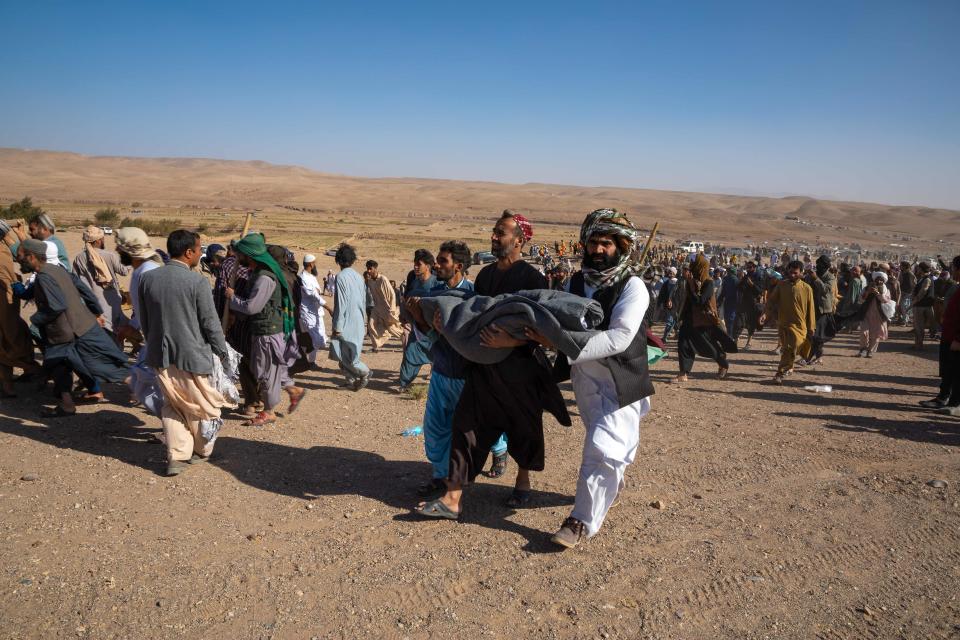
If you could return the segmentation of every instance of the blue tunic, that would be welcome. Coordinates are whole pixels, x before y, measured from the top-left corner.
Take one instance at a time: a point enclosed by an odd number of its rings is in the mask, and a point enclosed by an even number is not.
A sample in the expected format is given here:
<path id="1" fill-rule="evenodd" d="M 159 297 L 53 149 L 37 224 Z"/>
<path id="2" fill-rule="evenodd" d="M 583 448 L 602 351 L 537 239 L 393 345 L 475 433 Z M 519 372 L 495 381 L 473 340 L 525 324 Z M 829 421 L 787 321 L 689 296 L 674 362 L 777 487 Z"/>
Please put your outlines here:
<path id="1" fill-rule="evenodd" d="M 345 371 L 350 378 L 361 378 L 369 375 L 369 368 L 359 360 L 366 331 L 365 309 L 367 289 L 362 278 L 353 268 L 344 268 L 337 276 L 335 286 L 335 295 L 332 325 L 333 334 L 330 347 L 330 357 L 340 363 L 340 368 Z"/>

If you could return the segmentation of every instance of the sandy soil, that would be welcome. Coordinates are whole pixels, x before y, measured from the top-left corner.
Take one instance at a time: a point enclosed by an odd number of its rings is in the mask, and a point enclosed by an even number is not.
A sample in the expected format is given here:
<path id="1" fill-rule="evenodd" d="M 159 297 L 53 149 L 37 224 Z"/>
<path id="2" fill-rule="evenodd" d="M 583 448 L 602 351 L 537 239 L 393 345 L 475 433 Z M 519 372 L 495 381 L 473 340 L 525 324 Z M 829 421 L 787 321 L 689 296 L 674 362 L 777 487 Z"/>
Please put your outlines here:
<path id="1" fill-rule="evenodd" d="M 769 385 L 775 363 L 770 335 L 732 359 L 731 378 L 720 382 L 711 363 L 698 362 L 691 382 L 682 388 L 665 383 L 677 366 L 672 357 L 656 365 L 653 410 L 642 426 L 642 444 L 624 493 L 598 537 L 572 551 L 558 552 L 547 540 L 572 505 L 583 431 L 578 417 L 570 429 L 547 420 L 548 469 L 534 477 L 537 494 L 532 508 L 516 511 L 504 507 L 515 467 L 499 481 L 483 480 L 469 489 L 461 522 L 422 521 L 410 514 L 416 488 L 429 474 L 420 439 L 400 437 L 401 429 L 422 422 L 423 402 L 393 393 L 400 356 L 395 342 L 381 353 L 364 355 L 375 374 L 369 388 L 359 393 L 338 389 L 339 377 L 328 361 L 302 379 L 309 392 L 299 412 L 264 430 L 245 427 L 232 415 L 219 438 L 213 460 L 171 480 L 160 475 L 165 466 L 157 419 L 124 406 L 125 389 L 111 387 L 112 404 L 80 408 L 76 419 L 43 422 L 36 415 L 50 395 L 24 388 L 20 398 L 0 404 L 0 636 L 7 638 L 337 638 L 526 637 L 561 638 L 947 638 L 960 634 L 960 501 L 960 422 L 918 409 L 916 401 L 930 397 L 936 374 L 933 347 L 918 356 L 898 328 L 875 360 L 857 359 L 850 335 L 828 344 L 825 365 L 800 372 L 783 387 Z M 801 387 L 813 383 L 832 384 L 832 394 L 812 394 Z M 927 486 L 934 478 L 948 481 L 946 489 Z"/>

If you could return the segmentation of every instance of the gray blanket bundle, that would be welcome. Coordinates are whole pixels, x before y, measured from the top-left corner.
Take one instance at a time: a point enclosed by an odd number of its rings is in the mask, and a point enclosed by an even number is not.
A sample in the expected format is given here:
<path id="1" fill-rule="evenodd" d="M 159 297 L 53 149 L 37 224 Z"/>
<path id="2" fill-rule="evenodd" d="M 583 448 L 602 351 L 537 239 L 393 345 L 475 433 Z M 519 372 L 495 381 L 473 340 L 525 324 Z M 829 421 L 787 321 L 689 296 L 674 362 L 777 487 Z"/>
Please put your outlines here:
<path id="1" fill-rule="evenodd" d="M 437 309 L 440 313 L 443 325 L 442 334 L 452 347 L 469 361 L 481 364 L 494 364 L 505 359 L 511 352 L 511 348 L 490 348 L 481 344 L 480 330 L 493 323 L 517 339 L 525 339 L 524 328 L 531 325 L 552 341 L 558 349 L 573 360 L 578 356 L 588 340 L 598 332 L 594 328 L 603 321 L 602 307 L 596 301 L 560 291 L 548 290 L 527 290 L 490 297 L 452 289 L 421 298 L 420 304 L 429 323 Z"/>

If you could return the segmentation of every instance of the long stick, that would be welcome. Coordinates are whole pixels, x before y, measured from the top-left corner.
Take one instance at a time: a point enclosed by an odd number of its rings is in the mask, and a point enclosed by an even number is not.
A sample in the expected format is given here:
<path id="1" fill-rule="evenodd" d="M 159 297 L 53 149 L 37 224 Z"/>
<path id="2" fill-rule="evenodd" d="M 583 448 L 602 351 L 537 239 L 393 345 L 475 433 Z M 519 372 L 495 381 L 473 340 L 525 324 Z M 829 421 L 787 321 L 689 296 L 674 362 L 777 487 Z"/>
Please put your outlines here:
<path id="1" fill-rule="evenodd" d="M 222 316 L 222 330 L 226 333 L 229 324 L 230 314 L 229 300 L 226 299 Z M 239 237 L 240 241 L 248 234 L 252 219 L 252 213 L 247 213 L 243 227 Z M 228 285 L 232 289 L 236 282 L 236 269 L 233 274 Z"/>
<path id="2" fill-rule="evenodd" d="M 658 231 L 659 227 L 659 221 L 657 221 L 652 229 L 652 230 L 639 259 L 638 264 L 642 265 L 644 262 L 648 254 L 653 241 Z"/>

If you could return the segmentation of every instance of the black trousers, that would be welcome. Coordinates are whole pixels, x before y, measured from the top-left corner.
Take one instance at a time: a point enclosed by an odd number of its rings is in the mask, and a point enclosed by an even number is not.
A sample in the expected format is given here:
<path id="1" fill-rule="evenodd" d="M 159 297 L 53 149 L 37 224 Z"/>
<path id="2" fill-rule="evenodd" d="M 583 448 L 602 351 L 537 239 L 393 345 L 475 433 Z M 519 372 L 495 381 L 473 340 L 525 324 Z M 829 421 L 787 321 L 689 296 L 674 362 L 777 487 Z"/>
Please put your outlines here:
<path id="1" fill-rule="evenodd" d="M 960 352 L 950 350 L 950 343 L 942 340 L 939 347 L 939 373 L 941 380 L 938 398 L 947 402 L 948 406 L 960 406 Z"/>
<path id="2" fill-rule="evenodd" d="M 720 330 L 713 328 L 695 328 L 689 322 L 681 325 L 678 338 L 678 353 L 680 372 L 682 374 L 691 372 L 697 355 L 714 360 L 721 368 L 729 368 L 725 350 L 718 340 L 714 332 Z"/>

